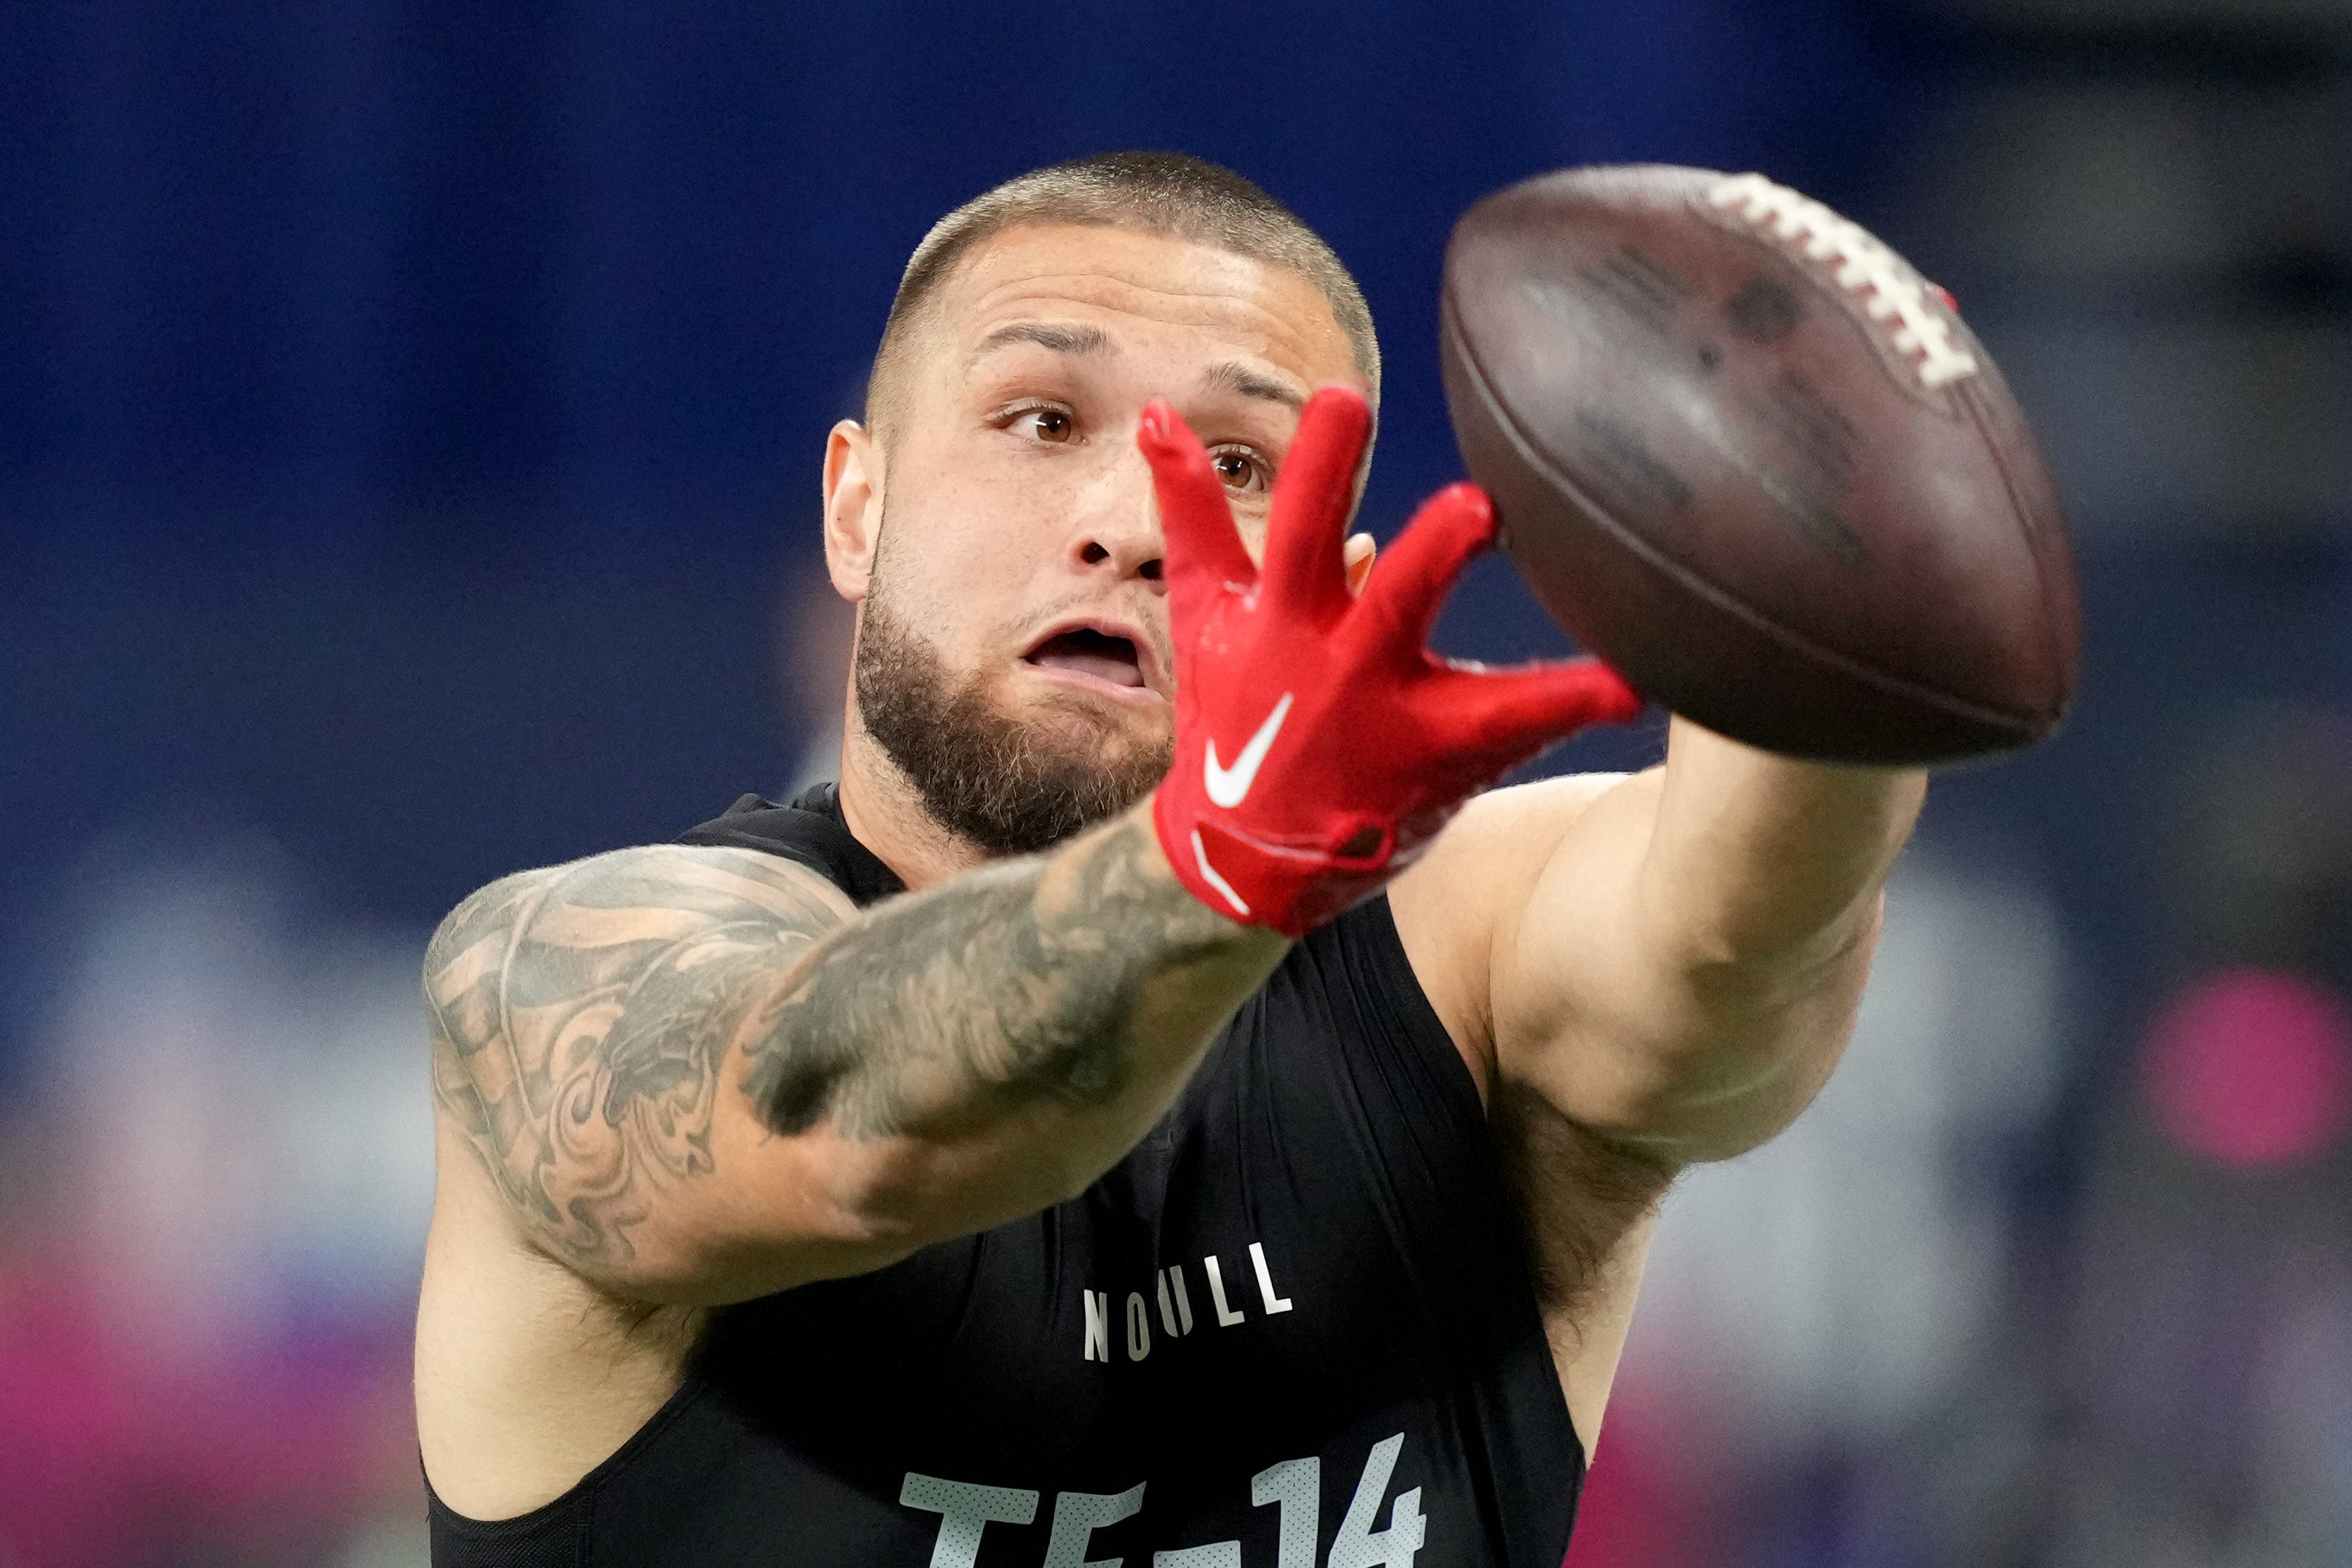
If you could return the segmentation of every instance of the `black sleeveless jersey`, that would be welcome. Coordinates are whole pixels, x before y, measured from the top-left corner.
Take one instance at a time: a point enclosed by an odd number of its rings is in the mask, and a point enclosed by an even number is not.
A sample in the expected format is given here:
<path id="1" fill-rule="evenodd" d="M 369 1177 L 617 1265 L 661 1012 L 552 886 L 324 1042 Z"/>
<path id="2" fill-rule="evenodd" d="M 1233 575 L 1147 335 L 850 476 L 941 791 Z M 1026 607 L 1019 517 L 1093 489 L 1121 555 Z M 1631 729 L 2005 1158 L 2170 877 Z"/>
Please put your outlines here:
<path id="1" fill-rule="evenodd" d="M 431 1502 L 435 1568 L 1559 1568 L 1584 1468 L 1538 1315 L 1523 1244 L 1471 1077 L 1410 972 L 1384 898 L 1365 903 L 1299 944 L 1219 1037 L 1164 1122 L 1078 1198 L 858 1277 L 805 1286 L 716 1312 L 677 1394 L 624 1447 L 555 1503 L 512 1521 L 476 1523 Z M 752 848 L 802 862 L 864 904 L 900 891 L 895 876 L 848 833 L 829 785 L 781 808 L 751 796 L 684 841 Z"/>

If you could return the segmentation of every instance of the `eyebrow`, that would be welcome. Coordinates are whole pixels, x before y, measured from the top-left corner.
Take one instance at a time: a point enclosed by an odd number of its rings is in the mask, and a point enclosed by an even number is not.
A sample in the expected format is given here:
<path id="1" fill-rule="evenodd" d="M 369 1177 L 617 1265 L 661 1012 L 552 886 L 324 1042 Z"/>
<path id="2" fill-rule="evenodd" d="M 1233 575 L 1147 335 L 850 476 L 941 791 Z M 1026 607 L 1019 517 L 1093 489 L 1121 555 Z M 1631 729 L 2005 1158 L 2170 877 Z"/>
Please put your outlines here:
<path id="1" fill-rule="evenodd" d="M 1087 323 L 1066 324 L 1034 322 L 1014 322 L 991 331 L 980 340 L 970 358 L 972 363 L 1004 347 L 1024 342 L 1062 354 L 1090 354 L 1105 352 L 1112 347 L 1108 336 L 1102 328 Z M 1202 386 L 1210 391 L 1228 391 L 1243 396 L 1276 402 L 1296 411 L 1304 408 L 1306 394 L 1289 384 L 1231 361 L 1211 366 L 1202 376 Z"/>
<path id="2" fill-rule="evenodd" d="M 1016 343 L 1031 343 L 1059 353 L 1082 354 L 1100 352 L 1110 347 L 1108 335 L 1101 328 L 1088 324 L 1057 324 L 1044 322 L 1017 322 L 994 329 L 982 338 L 971 357 L 974 362 L 996 350 Z"/>
<path id="3" fill-rule="evenodd" d="M 1236 362 L 1227 361 L 1211 367 L 1202 376 L 1202 385 L 1213 390 L 1226 390 L 1244 396 L 1278 402 L 1296 411 L 1303 408 L 1306 399 L 1304 394 L 1290 385 L 1251 370 Z"/>

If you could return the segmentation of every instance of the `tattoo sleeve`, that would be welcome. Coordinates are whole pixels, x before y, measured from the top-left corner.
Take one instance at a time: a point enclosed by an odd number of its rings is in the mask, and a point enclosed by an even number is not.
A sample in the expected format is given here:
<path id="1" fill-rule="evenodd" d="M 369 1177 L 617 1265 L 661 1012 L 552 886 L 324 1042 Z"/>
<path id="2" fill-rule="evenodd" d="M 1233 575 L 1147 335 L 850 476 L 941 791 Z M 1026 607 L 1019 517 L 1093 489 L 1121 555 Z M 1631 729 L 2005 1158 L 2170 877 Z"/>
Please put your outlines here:
<path id="1" fill-rule="evenodd" d="M 632 850 L 508 878 L 476 894 L 445 921 L 426 956 L 436 1098 L 538 1240 L 574 1265 L 612 1270 L 632 1259 L 632 1232 L 713 1166 L 716 1118 L 747 1113 L 775 1136 L 826 1126 L 849 1140 L 940 1137 L 1043 1108 L 1077 1118 L 1120 1100 L 1138 1075 L 1171 1094 L 1205 1039 L 1265 972 L 1282 945 L 1211 914 L 1175 882 L 1142 820 L 1129 816 L 1044 858 L 990 868 L 859 914 L 814 872 L 752 851 L 669 846 Z"/>

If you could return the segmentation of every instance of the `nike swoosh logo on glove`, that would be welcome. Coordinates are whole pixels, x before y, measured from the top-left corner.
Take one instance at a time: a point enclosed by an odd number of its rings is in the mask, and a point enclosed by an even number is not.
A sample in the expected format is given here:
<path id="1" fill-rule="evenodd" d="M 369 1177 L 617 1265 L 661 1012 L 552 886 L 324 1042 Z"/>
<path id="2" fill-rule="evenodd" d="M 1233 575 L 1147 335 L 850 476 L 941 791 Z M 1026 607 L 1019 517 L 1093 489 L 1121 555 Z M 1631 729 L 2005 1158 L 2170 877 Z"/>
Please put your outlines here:
<path id="1" fill-rule="evenodd" d="M 1204 785 L 1210 800 L 1220 808 L 1231 809 L 1241 804 L 1250 791 L 1260 767 L 1291 708 L 1294 694 L 1286 693 L 1252 737 L 1230 769 L 1220 766 L 1213 737 L 1207 744 L 1204 760 Z"/>
<path id="2" fill-rule="evenodd" d="M 1241 918 L 1246 920 L 1251 915 L 1250 906 L 1226 879 L 1218 873 L 1208 859 L 1201 832 L 1196 827 L 1191 834 L 1191 841 L 1202 876 L 1224 897 Z"/>

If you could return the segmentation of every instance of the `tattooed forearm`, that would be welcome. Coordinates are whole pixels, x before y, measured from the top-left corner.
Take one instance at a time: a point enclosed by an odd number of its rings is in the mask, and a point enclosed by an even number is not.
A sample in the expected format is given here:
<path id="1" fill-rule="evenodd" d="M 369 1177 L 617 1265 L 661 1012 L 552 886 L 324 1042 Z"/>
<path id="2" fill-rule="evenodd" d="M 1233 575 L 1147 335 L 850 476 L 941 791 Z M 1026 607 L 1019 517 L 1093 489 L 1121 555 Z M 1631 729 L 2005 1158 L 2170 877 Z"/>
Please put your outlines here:
<path id="1" fill-rule="evenodd" d="M 1233 941 L 1236 929 L 1192 898 L 1170 874 L 1145 824 L 1128 818 L 1054 860 L 994 868 L 890 906 L 864 926 L 835 936 L 761 1014 L 746 1046 L 751 1069 L 747 1087 L 772 1131 L 794 1134 L 824 1115 L 853 1138 L 890 1136 L 929 1114 L 963 1113 L 1041 1100 L 1085 1106 L 1118 1094 L 1138 1046 L 1151 982 Z"/>
<path id="2" fill-rule="evenodd" d="M 715 1164 L 713 1128 L 728 1113 L 754 1117 L 773 1136 L 825 1125 L 849 1139 L 950 1138 L 1038 1107 L 1082 1118 L 1130 1091 L 1164 1091 L 1280 951 L 1279 939 L 1243 931 L 1208 911 L 1175 883 L 1140 815 L 1120 820 L 1048 857 L 995 867 L 859 914 L 811 871 L 751 851 L 667 847 L 629 851 L 504 880 L 474 895 L 445 922 L 427 956 L 436 1097 L 538 1239 L 580 1265 L 617 1265 L 632 1257 L 631 1230 Z"/>

